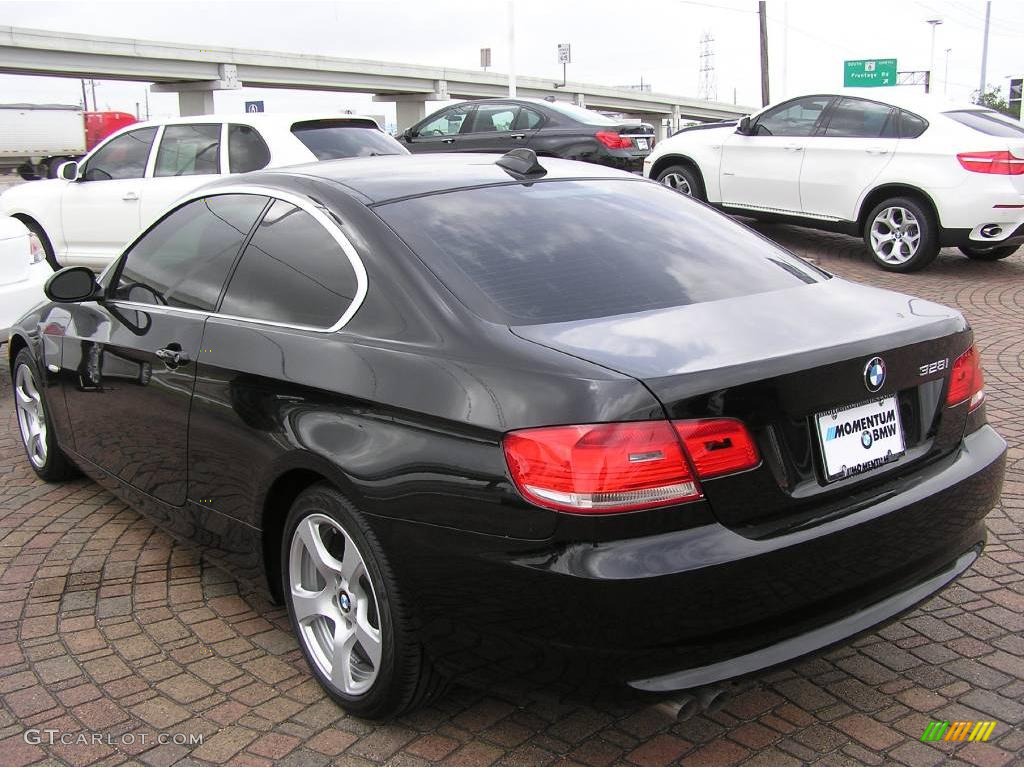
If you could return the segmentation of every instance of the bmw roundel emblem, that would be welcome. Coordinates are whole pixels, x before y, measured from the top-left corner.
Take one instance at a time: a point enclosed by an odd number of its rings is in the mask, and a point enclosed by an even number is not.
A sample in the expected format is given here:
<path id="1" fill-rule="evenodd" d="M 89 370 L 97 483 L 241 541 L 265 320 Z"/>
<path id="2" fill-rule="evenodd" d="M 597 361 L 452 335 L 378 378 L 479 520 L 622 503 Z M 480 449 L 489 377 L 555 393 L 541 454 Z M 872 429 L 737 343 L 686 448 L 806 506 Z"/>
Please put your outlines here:
<path id="1" fill-rule="evenodd" d="M 865 385 L 870 392 L 876 392 L 881 389 L 884 384 L 886 376 L 886 367 L 882 358 L 876 356 L 868 361 L 864 370 L 864 379 Z"/>

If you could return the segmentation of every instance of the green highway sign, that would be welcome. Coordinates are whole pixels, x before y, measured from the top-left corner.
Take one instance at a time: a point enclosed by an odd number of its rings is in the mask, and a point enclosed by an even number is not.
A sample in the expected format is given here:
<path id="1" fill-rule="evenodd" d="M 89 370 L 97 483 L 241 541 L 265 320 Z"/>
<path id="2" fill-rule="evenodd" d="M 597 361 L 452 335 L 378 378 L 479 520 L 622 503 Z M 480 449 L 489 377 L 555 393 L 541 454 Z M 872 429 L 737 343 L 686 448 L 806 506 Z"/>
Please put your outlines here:
<path id="1" fill-rule="evenodd" d="M 844 62 L 844 87 L 866 87 L 895 86 L 897 82 L 897 59 L 848 60 Z"/>

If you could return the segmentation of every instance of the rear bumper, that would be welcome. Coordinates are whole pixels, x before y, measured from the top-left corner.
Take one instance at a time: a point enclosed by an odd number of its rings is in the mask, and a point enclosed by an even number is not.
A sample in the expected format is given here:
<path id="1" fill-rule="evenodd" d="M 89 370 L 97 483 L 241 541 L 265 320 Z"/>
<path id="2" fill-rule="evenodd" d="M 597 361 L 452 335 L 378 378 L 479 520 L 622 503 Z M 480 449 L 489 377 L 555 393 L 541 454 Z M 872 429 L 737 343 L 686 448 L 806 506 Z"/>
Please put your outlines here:
<path id="1" fill-rule="evenodd" d="M 831 645 L 908 609 L 946 584 L 973 561 L 985 542 L 984 516 L 999 500 L 1007 446 L 988 425 L 966 438 L 959 452 L 924 468 L 905 491 L 887 495 L 849 515 L 780 536 L 755 541 L 714 522 L 666 534 L 612 541 L 553 544 L 483 540 L 453 531 L 381 521 L 380 538 L 387 552 L 403 552 L 394 566 L 420 621 L 427 650 L 445 672 L 487 671 L 541 679 L 562 678 L 571 670 L 649 690 L 684 688 L 746 674 Z"/>
<path id="2" fill-rule="evenodd" d="M 980 231 L 984 225 L 970 229 L 943 229 L 940 233 L 940 244 L 944 247 L 970 246 L 981 247 L 991 246 L 995 247 L 1024 245 L 1024 222 L 1018 223 L 1011 222 L 1007 223 L 996 223 L 1003 231 L 996 237 L 988 238 L 981 236 Z"/>

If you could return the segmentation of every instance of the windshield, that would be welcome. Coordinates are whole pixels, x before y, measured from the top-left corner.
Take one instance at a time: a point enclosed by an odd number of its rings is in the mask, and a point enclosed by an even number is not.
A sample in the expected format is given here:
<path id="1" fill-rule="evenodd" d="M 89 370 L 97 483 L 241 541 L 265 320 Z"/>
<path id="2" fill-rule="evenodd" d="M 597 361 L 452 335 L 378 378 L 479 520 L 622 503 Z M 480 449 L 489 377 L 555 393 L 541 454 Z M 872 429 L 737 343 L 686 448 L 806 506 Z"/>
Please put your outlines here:
<path id="1" fill-rule="evenodd" d="M 292 133 L 311 151 L 318 160 L 328 160 L 341 158 L 408 154 L 407 150 L 393 138 L 380 130 L 370 121 L 355 122 L 346 120 L 319 120 L 295 123 L 291 129 Z"/>
<path id="2" fill-rule="evenodd" d="M 826 279 L 826 275 L 725 216 L 667 188 L 650 182 L 624 179 L 535 182 L 456 191 L 378 205 L 375 210 L 393 228 L 457 297 L 484 318 L 510 325 L 547 323 L 608 316 L 710 301 L 787 288 Z"/>
<path id="3" fill-rule="evenodd" d="M 554 102 L 547 102 L 546 106 L 553 110 L 580 122 L 590 125 L 618 126 L 621 122 L 607 117 L 597 112 L 580 107 L 570 103 L 556 101 Z"/>
<path id="4" fill-rule="evenodd" d="M 991 136 L 1019 139 L 1024 136 L 1024 123 L 1013 119 L 991 110 L 962 110 L 945 112 L 946 116 L 964 125 Z"/>

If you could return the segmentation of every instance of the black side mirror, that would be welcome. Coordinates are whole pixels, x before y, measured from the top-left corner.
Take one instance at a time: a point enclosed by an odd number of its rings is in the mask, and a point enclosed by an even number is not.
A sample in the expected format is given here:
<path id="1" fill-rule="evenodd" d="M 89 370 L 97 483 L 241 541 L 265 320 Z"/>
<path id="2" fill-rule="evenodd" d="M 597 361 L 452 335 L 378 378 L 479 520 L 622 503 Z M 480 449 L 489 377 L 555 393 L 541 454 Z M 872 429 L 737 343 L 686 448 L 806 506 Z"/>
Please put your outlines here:
<path id="1" fill-rule="evenodd" d="M 49 277 L 44 287 L 45 295 L 52 301 L 62 303 L 73 303 L 85 301 L 99 297 L 100 288 L 93 273 L 89 268 L 81 266 L 63 268 Z"/>
<path id="2" fill-rule="evenodd" d="M 411 141 L 414 137 L 414 132 L 411 127 L 404 130 L 402 134 L 402 138 L 407 141 Z"/>
<path id="3" fill-rule="evenodd" d="M 751 135 L 751 122 L 749 116 L 744 116 L 739 121 L 735 132 L 742 135 Z"/>

